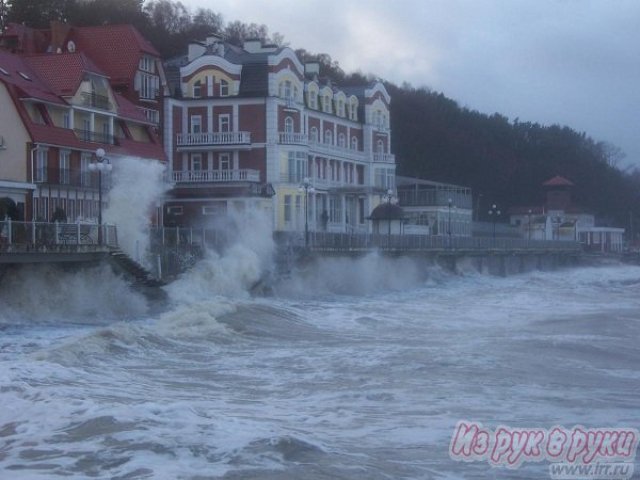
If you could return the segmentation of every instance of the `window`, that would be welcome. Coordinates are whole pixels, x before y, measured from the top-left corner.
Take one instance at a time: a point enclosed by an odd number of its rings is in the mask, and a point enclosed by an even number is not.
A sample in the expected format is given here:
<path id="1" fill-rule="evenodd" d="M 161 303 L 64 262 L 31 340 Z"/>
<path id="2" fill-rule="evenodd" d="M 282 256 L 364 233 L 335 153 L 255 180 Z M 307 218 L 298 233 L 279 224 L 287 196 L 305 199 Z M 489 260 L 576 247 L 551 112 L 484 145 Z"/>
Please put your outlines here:
<path id="1" fill-rule="evenodd" d="M 376 152 L 380 154 L 386 153 L 385 152 L 384 143 L 383 141 L 379 139 L 376 144 Z"/>
<path id="2" fill-rule="evenodd" d="M 340 133 L 338 136 L 338 146 L 344 148 L 346 148 L 346 138 L 344 133 Z"/>
<path id="3" fill-rule="evenodd" d="M 307 175 L 307 155 L 303 152 L 288 152 L 288 181 L 291 183 L 300 183 Z"/>
<path id="4" fill-rule="evenodd" d="M 324 141 L 325 144 L 332 145 L 333 143 L 333 138 L 332 133 L 331 131 L 327 129 L 325 132 Z"/>
<path id="5" fill-rule="evenodd" d="M 202 120 L 200 115 L 192 115 L 190 119 L 191 127 L 191 133 L 202 133 Z"/>
<path id="6" fill-rule="evenodd" d="M 358 216 L 358 220 L 360 224 L 364 224 L 365 222 L 365 199 L 363 198 L 359 198 L 358 201 L 358 207 L 359 212 Z"/>
<path id="7" fill-rule="evenodd" d="M 167 209 L 167 214 L 172 215 L 178 216 L 183 215 L 183 206 L 168 206 Z"/>
<path id="8" fill-rule="evenodd" d="M 102 143 L 112 143 L 111 141 L 111 137 L 110 124 L 106 121 L 102 126 L 102 134 L 103 136 Z"/>
<path id="9" fill-rule="evenodd" d="M 36 164 L 35 181 L 38 182 L 46 182 L 48 178 L 48 150 L 41 148 L 37 150 Z"/>
<path id="10" fill-rule="evenodd" d="M 203 169 L 202 155 L 200 154 L 193 154 L 191 160 L 191 166 L 192 171 L 202 171 Z"/>
<path id="11" fill-rule="evenodd" d="M 291 98 L 292 96 L 292 84 L 290 80 L 285 80 L 287 81 L 282 82 L 280 86 L 280 96 L 283 98 Z"/>
<path id="12" fill-rule="evenodd" d="M 386 190 L 395 188 L 395 169 L 376 168 L 374 173 L 374 177 L 375 186 Z"/>
<path id="13" fill-rule="evenodd" d="M 293 133 L 294 131 L 294 125 L 293 118 L 289 116 L 285 118 L 284 126 L 286 134 L 287 133 Z"/>
<path id="14" fill-rule="evenodd" d="M 323 112 L 330 113 L 331 113 L 331 99 L 329 95 L 325 95 L 324 97 L 323 95 L 323 102 L 322 100 L 323 106 Z"/>
<path id="15" fill-rule="evenodd" d="M 349 107 L 350 109 L 350 115 L 349 115 L 351 120 L 357 121 L 357 102 L 356 100 L 352 100 L 350 103 Z"/>
<path id="16" fill-rule="evenodd" d="M 227 171 L 231 169 L 231 164 L 230 155 L 227 153 L 221 153 L 218 158 L 219 160 L 219 169 L 222 170 Z"/>
<path id="17" fill-rule="evenodd" d="M 70 151 L 66 150 L 60 150 L 59 155 L 59 168 L 60 184 L 70 184 Z"/>
<path id="18" fill-rule="evenodd" d="M 82 140 L 87 141 L 91 141 L 91 124 L 90 119 L 84 118 L 82 121 Z"/>
<path id="19" fill-rule="evenodd" d="M 158 93 L 160 84 L 159 83 L 159 76 L 146 73 L 138 72 L 136 75 L 135 83 L 141 99 L 155 99 Z"/>
<path id="20" fill-rule="evenodd" d="M 318 129 L 315 127 L 311 127 L 310 132 L 310 141 L 313 143 L 318 143 Z"/>
<path id="21" fill-rule="evenodd" d="M 230 124 L 230 115 L 228 114 L 222 114 L 224 115 L 219 115 L 218 120 L 218 126 L 219 132 L 229 132 L 231 131 Z"/>
<path id="22" fill-rule="evenodd" d="M 193 84 L 193 97 L 196 98 L 200 98 L 202 95 L 202 82 L 199 80 Z"/>
<path id="23" fill-rule="evenodd" d="M 208 205 L 202 207 L 202 216 L 222 215 L 226 215 L 226 202 L 215 202 Z"/>
<path id="24" fill-rule="evenodd" d="M 287 223 L 291 222 L 292 217 L 292 213 L 291 209 L 292 205 L 291 200 L 291 195 L 285 195 L 284 198 L 284 221 Z"/>
<path id="25" fill-rule="evenodd" d="M 87 186 L 91 185 L 91 173 L 88 167 L 89 167 L 92 159 L 92 154 L 87 152 L 83 152 L 81 158 L 81 182 L 83 186 Z"/>
<path id="26" fill-rule="evenodd" d="M 151 73 L 155 73 L 155 62 L 153 58 L 148 56 L 143 56 L 140 58 L 139 65 L 139 69 L 143 71 Z"/>
<path id="27" fill-rule="evenodd" d="M 356 150 L 358 150 L 358 140 L 356 136 L 353 136 L 351 139 L 351 149 Z"/>
<path id="28" fill-rule="evenodd" d="M 329 197 L 329 222 L 334 223 L 342 223 L 342 206 L 340 197 Z"/>
<path id="29" fill-rule="evenodd" d="M 312 109 L 317 109 L 317 93 L 314 91 L 309 91 L 308 95 L 308 99 L 309 107 Z"/>
<path id="30" fill-rule="evenodd" d="M 224 97 L 229 96 L 229 83 L 225 80 L 221 79 L 220 82 L 220 96 Z"/>
<path id="31" fill-rule="evenodd" d="M 338 102 L 337 109 L 337 115 L 342 116 L 344 116 L 344 103 L 342 99 L 341 98 Z"/>
<path id="32" fill-rule="evenodd" d="M 64 112 L 63 115 L 63 128 L 70 129 L 71 127 L 71 120 L 70 113 L 68 112 Z"/>

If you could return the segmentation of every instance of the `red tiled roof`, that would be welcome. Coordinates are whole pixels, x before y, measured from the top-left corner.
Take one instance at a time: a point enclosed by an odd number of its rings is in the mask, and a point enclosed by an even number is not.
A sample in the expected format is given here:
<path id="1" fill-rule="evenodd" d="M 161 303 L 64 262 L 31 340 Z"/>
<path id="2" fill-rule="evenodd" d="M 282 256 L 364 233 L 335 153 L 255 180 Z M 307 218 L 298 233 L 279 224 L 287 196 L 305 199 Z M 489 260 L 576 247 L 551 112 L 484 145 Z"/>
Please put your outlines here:
<path id="1" fill-rule="evenodd" d="M 575 186 L 572 182 L 567 179 L 563 177 L 558 175 L 550 179 L 543 183 L 543 186 Z"/>
<path id="2" fill-rule="evenodd" d="M 62 96 L 72 96 L 77 92 L 85 72 L 103 76 L 105 75 L 87 56 L 82 53 L 63 53 L 61 54 L 50 54 L 30 56 L 24 57 L 25 61 L 47 82 L 55 93 Z"/>
<path id="3" fill-rule="evenodd" d="M 24 62 L 22 57 L 0 50 L 0 67 L 8 73 L 8 76 L 0 71 L 0 81 L 14 88 L 14 94 L 19 98 L 33 98 L 52 103 L 61 104 L 65 104 L 62 100 L 52 92 L 50 88 L 30 66 Z M 25 78 L 21 73 L 29 77 Z"/>
<path id="4" fill-rule="evenodd" d="M 121 95 L 114 92 L 114 96 L 117 104 L 118 116 L 124 118 L 134 120 L 140 122 L 146 123 L 150 123 L 147 119 L 142 111 L 131 102 Z"/>
<path id="5" fill-rule="evenodd" d="M 132 25 L 107 25 L 92 27 L 74 27 L 69 37 L 76 42 L 78 50 L 86 52 L 114 81 L 131 80 L 137 70 L 141 54 L 145 53 L 157 57 L 161 56 L 150 42 L 145 39 Z"/>

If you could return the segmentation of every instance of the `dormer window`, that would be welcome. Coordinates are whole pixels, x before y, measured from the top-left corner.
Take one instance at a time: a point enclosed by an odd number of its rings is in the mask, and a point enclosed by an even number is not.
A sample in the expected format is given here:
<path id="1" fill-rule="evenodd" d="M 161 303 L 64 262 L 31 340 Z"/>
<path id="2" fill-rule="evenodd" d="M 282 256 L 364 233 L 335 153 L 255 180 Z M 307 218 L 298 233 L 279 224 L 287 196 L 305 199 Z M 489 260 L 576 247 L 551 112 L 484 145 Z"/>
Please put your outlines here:
<path id="1" fill-rule="evenodd" d="M 229 83 L 225 80 L 221 79 L 220 82 L 220 96 L 223 97 L 229 96 Z"/>
<path id="2" fill-rule="evenodd" d="M 154 59 L 148 56 L 143 56 L 140 58 L 139 65 L 139 69 L 145 72 L 151 73 L 155 73 L 155 63 Z"/>
<path id="3" fill-rule="evenodd" d="M 329 95 L 324 95 L 322 101 L 322 106 L 323 112 L 330 113 L 331 113 L 331 99 Z"/>

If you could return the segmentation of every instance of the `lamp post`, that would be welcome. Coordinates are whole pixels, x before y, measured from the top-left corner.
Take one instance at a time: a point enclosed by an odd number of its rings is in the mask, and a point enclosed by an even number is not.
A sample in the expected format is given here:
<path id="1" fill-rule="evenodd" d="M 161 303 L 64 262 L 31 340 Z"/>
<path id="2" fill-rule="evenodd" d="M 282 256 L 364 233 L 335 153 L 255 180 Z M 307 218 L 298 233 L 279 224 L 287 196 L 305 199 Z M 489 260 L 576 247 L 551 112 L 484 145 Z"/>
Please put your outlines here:
<path id="1" fill-rule="evenodd" d="M 305 232 L 305 248 L 308 248 L 309 244 L 308 216 L 308 199 L 309 193 L 314 193 L 315 191 L 314 187 L 311 185 L 311 181 L 309 177 L 305 177 L 302 183 L 299 188 L 299 192 L 304 193 L 304 198 Z"/>
<path id="2" fill-rule="evenodd" d="M 452 236 L 451 227 L 451 212 L 453 201 L 450 197 L 448 200 L 448 231 L 449 243 L 451 243 L 451 234 Z"/>
<path id="3" fill-rule="evenodd" d="M 88 165 L 89 170 L 93 172 L 98 171 L 98 198 L 99 202 L 98 215 L 98 244 L 103 245 L 102 218 L 102 172 L 105 171 L 109 172 L 112 168 L 112 166 L 108 159 L 105 159 L 105 149 L 99 148 L 95 151 L 94 161 Z"/>
<path id="4" fill-rule="evenodd" d="M 493 222 L 493 237 L 495 243 L 496 233 L 496 223 L 498 218 L 501 214 L 501 211 L 498 209 L 496 204 L 493 204 L 491 208 L 488 212 L 488 213 L 491 217 Z"/>
<path id="5" fill-rule="evenodd" d="M 531 219 L 532 211 L 530 208 L 528 211 L 528 240 L 527 245 L 531 244 L 530 243 L 531 237 Z"/>

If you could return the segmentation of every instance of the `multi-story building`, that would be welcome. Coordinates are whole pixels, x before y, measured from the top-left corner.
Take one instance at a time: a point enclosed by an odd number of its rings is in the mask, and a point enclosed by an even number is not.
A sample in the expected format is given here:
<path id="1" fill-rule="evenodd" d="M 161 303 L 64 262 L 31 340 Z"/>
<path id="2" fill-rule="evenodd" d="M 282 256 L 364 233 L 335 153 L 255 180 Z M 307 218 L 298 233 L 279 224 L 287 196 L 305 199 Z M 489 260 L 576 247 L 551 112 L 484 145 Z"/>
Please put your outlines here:
<path id="1" fill-rule="evenodd" d="M 163 132 L 165 148 L 170 160 L 170 173 L 175 186 L 166 204 L 165 221 L 181 225 L 202 225 L 221 213 L 234 209 L 255 208 L 267 210 L 272 217 L 274 230 L 302 231 L 306 214 L 310 230 L 345 231 L 370 231 L 367 218 L 387 190 L 395 188 L 395 158 L 392 153 L 389 111 L 390 97 L 381 82 L 359 87 L 339 88 L 328 82 L 318 81 L 318 64 L 303 65 L 291 48 L 265 45 L 256 40 L 247 41 L 242 49 L 210 36 L 205 42 L 191 44 L 187 55 L 172 60 L 165 65 L 171 96 L 165 103 Z M 307 179 L 307 188 L 301 188 Z"/>
<path id="2" fill-rule="evenodd" d="M 9 196 L 20 208 L 21 216 L 28 220 L 33 219 L 50 220 L 57 209 L 61 209 L 70 222 L 79 219 L 94 220 L 99 210 L 96 174 L 90 172 L 90 164 L 96 160 L 95 154 L 98 149 L 104 150 L 108 159 L 115 164 L 119 157 L 130 156 L 165 161 L 165 155 L 156 131 L 156 125 L 140 106 L 119 93 L 120 84 L 112 85 L 116 80 L 96 64 L 105 61 L 96 53 L 92 56 L 79 49 L 73 40 L 67 40 L 68 36 L 51 34 L 40 42 L 28 41 L 44 34 L 13 26 L 1 40 L 5 50 L 0 49 L 0 133 L 5 148 L 0 150 L 0 196 Z M 136 44 L 130 44 L 129 50 L 139 53 L 139 64 L 144 63 L 145 53 L 140 53 Z M 50 44 L 45 53 L 33 52 L 48 39 Z M 137 72 L 133 72 L 129 85 L 133 86 Z M 64 37 L 60 48 L 53 40 Z"/>

